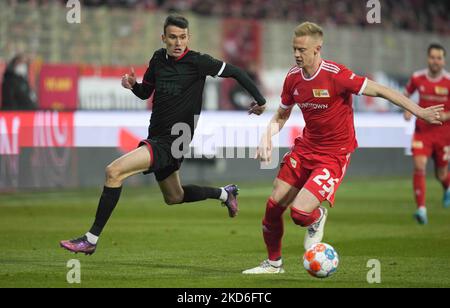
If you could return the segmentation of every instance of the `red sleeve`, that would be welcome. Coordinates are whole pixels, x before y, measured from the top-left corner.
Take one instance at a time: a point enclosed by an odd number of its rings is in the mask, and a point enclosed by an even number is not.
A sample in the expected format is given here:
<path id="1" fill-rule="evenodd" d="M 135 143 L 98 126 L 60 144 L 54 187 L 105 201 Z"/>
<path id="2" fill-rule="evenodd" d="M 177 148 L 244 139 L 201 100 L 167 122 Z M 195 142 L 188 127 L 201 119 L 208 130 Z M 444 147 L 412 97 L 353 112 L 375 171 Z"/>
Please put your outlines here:
<path id="1" fill-rule="evenodd" d="M 346 67 L 341 67 L 341 69 L 335 77 L 335 85 L 337 93 L 341 94 L 352 93 L 350 94 L 362 95 L 367 85 L 367 81 L 368 81 L 366 77 L 359 76 L 354 73 Z"/>
<path id="2" fill-rule="evenodd" d="M 295 102 L 292 94 L 291 85 L 290 79 L 288 74 L 284 82 L 283 89 L 281 96 L 281 102 L 280 107 L 287 110 L 292 108 Z"/>
<path id="3" fill-rule="evenodd" d="M 408 96 L 410 96 L 416 91 L 417 87 L 415 82 L 414 77 L 411 77 L 407 84 L 405 88 L 405 94 Z"/>

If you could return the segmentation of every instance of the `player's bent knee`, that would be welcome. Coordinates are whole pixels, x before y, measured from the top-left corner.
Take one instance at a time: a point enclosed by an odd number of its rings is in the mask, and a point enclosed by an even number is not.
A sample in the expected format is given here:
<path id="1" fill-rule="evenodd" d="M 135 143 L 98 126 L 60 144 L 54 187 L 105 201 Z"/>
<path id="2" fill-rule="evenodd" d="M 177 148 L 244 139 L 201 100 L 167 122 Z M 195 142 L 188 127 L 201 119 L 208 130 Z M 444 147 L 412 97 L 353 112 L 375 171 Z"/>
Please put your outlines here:
<path id="1" fill-rule="evenodd" d="M 414 173 L 417 175 L 426 175 L 426 168 L 420 168 L 416 167 L 414 170 Z"/>
<path id="2" fill-rule="evenodd" d="M 121 172 L 119 168 L 118 168 L 112 164 L 111 164 L 107 166 L 105 170 L 106 178 L 108 182 L 113 181 L 120 181 Z"/>
<path id="3" fill-rule="evenodd" d="M 300 211 L 295 209 L 292 206 L 291 211 L 291 217 L 294 223 L 302 227 L 305 227 L 310 225 L 310 217 L 301 213 Z"/>

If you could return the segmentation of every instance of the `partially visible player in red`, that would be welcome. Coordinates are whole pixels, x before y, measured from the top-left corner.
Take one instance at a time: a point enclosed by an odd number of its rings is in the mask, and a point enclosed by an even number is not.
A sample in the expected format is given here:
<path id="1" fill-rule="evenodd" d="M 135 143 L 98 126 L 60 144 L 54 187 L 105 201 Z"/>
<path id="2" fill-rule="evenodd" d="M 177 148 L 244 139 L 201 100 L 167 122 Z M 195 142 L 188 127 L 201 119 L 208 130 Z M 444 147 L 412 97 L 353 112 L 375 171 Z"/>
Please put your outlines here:
<path id="1" fill-rule="evenodd" d="M 257 151 L 257 158 L 263 161 L 271 161 L 272 139 L 283 127 L 290 116 L 293 107 L 297 105 L 302 111 L 306 125 L 302 137 L 298 137 L 291 152 L 285 156 L 274 184 L 274 189 L 267 203 L 266 212 L 263 221 L 263 235 L 269 258 L 259 266 L 243 272 L 245 274 L 274 274 L 283 273 L 281 254 L 283 231 L 283 214 L 290 206 L 290 214 L 295 224 L 307 228 L 304 244 L 305 249 L 322 241 L 327 214 L 327 209 L 320 205 L 327 200 L 333 207 L 336 192 L 343 179 L 349 164 L 351 153 L 358 147 L 355 135 L 352 99 L 353 94 L 384 98 L 409 111 L 429 123 L 442 125 L 439 119 L 443 106 L 434 106 L 424 109 L 399 93 L 356 74 L 341 64 L 322 59 L 321 52 L 323 41 L 323 30 L 316 24 L 307 22 L 296 27 L 293 42 L 293 49 L 297 65 L 289 71 L 285 80 L 280 107 L 270 123 Z"/>
<path id="2" fill-rule="evenodd" d="M 443 204 L 445 208 L 450 208 L 450 175 L 448 171 L 450 156 L 450 74 L 444 69 L 446 52 L 443 46 L 436 44 L 431 44 L 428 49 L 428 68 L 414 73 L 407 85 L 405 91 L 405 95 L 410 96 L 418 90 L 420 97 L 419 102 L 419 106 L 426 108 L 432 106 L 443 104 L 445 109 L 441 116 L 442 126 L 431 125 L 421 119 L 417 119 L 415 131 L 412 145 L 412 149 L 414 161 L 414 179 L 413 184 L 417 206 L 417 210 L 414 216 L 419 224 L 427 224 L 428 220 L 426 206 L 426 168 L 429 157 L 432 157 L 435 163 L 435 171 L 436 177 L 441 183 L 444 189 L 444 193 Z M 409 121 L 412 117 L 411 112 L 405 112 L 405 119 Z"/>

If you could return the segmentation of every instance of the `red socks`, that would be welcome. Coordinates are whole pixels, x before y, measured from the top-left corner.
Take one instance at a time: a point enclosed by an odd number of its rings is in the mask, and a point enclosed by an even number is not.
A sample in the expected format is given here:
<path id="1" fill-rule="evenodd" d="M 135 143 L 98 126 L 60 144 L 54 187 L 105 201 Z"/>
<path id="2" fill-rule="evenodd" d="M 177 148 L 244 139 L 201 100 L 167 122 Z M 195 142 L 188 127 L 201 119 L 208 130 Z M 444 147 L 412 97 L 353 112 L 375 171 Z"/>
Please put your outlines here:
<path id="1" fill-rule="evenodd" d="M 283 215 L 287 208 L 283 208 L 271 199 L 268 199 L 264 220 L 263 218 L 263 235 L 270 261 L 278 261 L 281 257 L 282 238 L 284 231 Z M 295 224 L 304 227 L 308 227 L 317 221 L 322 216 L 322 211 L 318 208 L 311 213 L 307 213 L 293 208 L 291 210 L 291 216 Z"/>
<path id="2" fill-rule="evenodd" d="M 268 252 L 269 256 L 269 260 L 274 261 L 278 261 L 281 257 L 281 253 L 282 239 L 284 232 L 283 215 L 286 209 L 280 206 L 274 201 L 270 198 L 267 203 L 266 211 L 265 216 L 262 223 L 263 225 L 263 233 L 264 239 Z"/>
<path id="3" fill-rule="evenodd" d="M 417 206 L 418 208 L 423 207 L 425 207 L 426 193 L 426 179 L 425 172 L 421 171 L 415 171 L 413 184 L 415 195 Z"/>
<path id="4" fill-rule="evenodd" d="M 303 227 L 307 227 L 311 225 L 317 221 L 321 216 L 322 212 L 319 208 L 315 209 L 312 213 L 307 213 L 299 210 L 292 207 L 291 210 L 291 216 L 295 224 L 300 226 Z"/>

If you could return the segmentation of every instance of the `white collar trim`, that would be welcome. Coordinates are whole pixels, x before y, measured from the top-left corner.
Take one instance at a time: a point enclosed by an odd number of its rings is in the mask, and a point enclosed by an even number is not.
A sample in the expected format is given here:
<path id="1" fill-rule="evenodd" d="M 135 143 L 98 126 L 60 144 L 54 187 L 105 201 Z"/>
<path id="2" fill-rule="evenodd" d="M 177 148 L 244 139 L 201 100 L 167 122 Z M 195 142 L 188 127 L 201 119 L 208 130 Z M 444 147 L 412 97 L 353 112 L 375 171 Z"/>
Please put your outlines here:
<path id="1" fill-rule="evenodd" d="M 303 71 L 303 67 L 301 70 L 301 74 L 304 80 L 306 81 L 310 81 L 316 78 L 322 69 L 324 62 L 324 61 L 323 59 L 319 67 L 316 72 L 312 77 L 308 78 L 305 77 Z"/>

